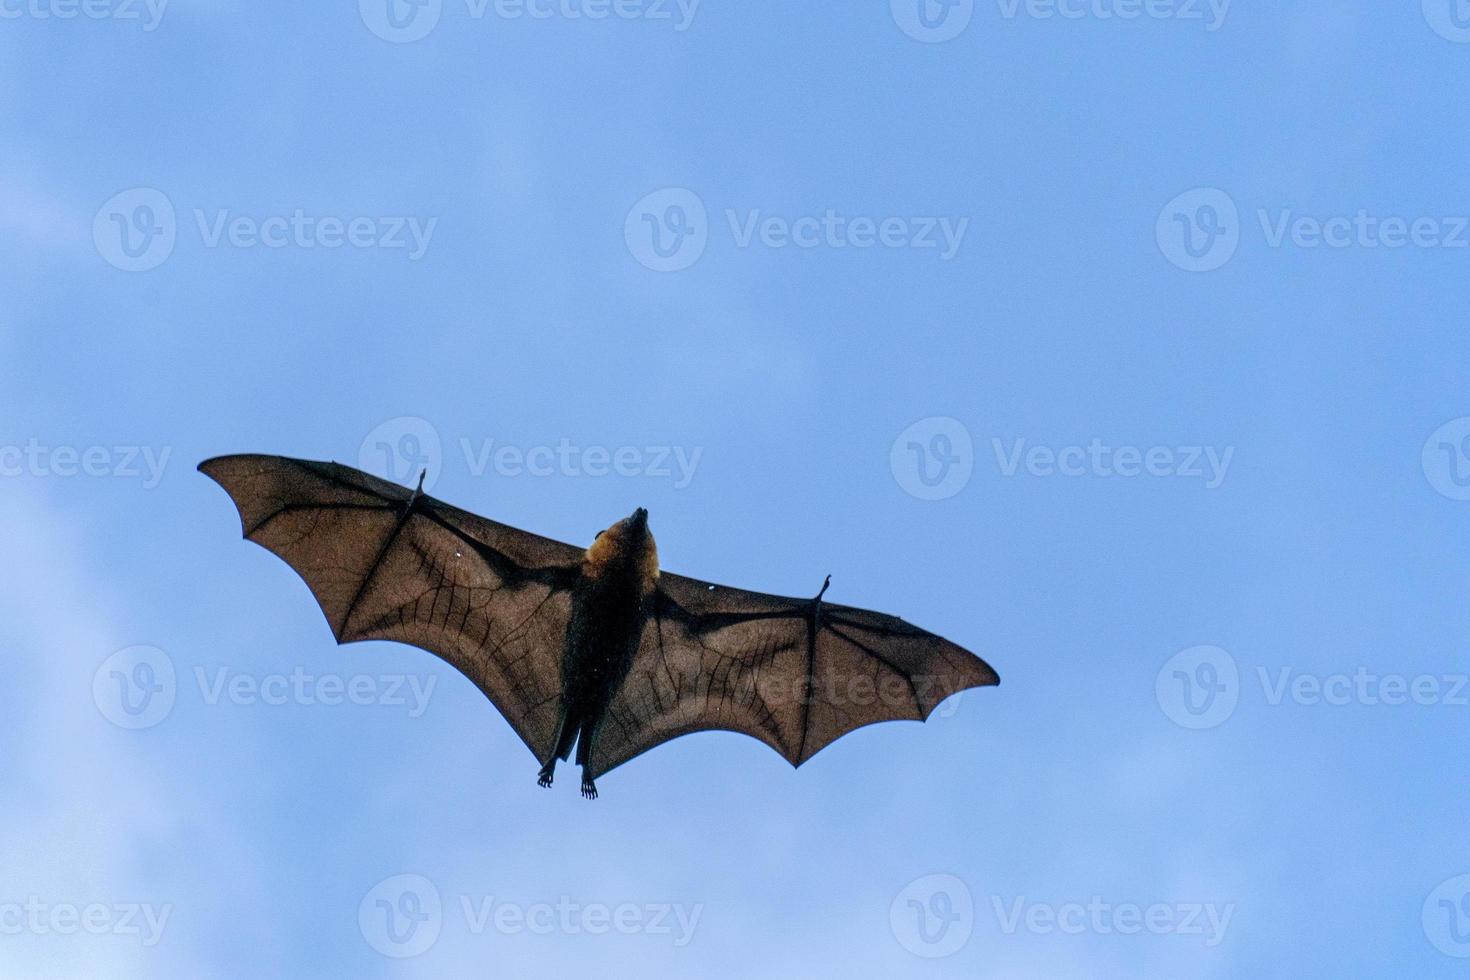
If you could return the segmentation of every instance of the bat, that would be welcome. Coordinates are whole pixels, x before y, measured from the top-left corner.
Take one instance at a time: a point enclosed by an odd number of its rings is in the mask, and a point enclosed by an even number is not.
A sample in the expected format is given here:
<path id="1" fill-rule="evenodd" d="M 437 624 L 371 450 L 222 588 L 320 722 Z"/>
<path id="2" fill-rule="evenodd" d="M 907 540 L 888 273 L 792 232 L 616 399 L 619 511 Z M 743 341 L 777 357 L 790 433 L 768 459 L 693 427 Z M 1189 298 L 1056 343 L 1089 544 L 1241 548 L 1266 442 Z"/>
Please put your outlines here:
<path id="1" fill-rule="evenodd" d="M 998 674 L 975 654 L 893 616 L 825 602 L 830 575 L 813 598 L 784 598 L 660 572 L 656 544 L 643 507 L 599 533 L 585 550 L 478 516 L 424 494 L 422 474 L 413 490 L 340 464 L 262 455 L 232 455 L 206 460 L 198 469 L 222 486 L 237 506 L 245 537 L 278 555 L 300 575 L 318 602 L 339 644 L 376 639 L 411 643 L 443 659 L 471 679 L 499 710 L 541 764 L 537 783 L 551 786 L 557 761 L 567 761 L 575 744 L 583 797 L 597 798 L 595 779 L 663 742 L 697 731 L 726 730 L 753 736 L 797 767 L 839 737 L 866 724 L 898 719 L 925 720 L 941 701 L 962 689 L 999 684 Z"/>

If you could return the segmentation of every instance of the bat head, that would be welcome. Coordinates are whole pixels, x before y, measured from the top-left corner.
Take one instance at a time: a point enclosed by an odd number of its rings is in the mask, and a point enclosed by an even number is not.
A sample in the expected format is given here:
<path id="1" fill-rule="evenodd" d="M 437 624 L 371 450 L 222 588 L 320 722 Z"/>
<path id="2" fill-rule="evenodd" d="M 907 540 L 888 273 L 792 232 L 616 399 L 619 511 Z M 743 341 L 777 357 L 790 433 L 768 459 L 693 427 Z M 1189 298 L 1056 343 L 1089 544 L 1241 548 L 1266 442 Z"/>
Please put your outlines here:
<path id="1" fill-rule="evenodd" d="M 599 534 L 587 551 L 584 566 L 587 572 L 595 576 L 614 564 L 625 562 L 637 567 L 641 577 L 651 583 L 657 579 L 658 571 L 656 543 L 648 526 L 648 511 L 640 506 L 629 516 L 615 523 Z"/>

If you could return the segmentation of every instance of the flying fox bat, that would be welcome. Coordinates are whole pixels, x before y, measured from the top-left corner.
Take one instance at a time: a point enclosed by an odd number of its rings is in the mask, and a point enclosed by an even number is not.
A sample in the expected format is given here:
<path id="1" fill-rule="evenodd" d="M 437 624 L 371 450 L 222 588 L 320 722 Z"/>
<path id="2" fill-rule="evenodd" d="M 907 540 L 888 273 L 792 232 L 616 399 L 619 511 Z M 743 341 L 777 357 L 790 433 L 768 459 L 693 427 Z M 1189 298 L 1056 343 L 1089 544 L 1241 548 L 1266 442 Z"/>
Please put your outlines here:
<path id="1" fill-rule="evenodd" d="M 728 730 L 751 735 L 797 767 L 843 734 L 876 721 L 925 719 L 942 700 L 960 690 L 999 683 L 996 672 L 976 655 L 890 615 L 823 602 L 830 576 L 814 598 L 782 598 L 660 572 L 655 542 L 643 507 L 601 532 L 586 551 L 471 514 L 422 493 L 388 482 L 341 464 L 237 454 L 208 460 L 198 468 L 228 491 L 239 511 L 245 537 L 277 554 L 299 574 L 315 596 L 338 642 L 394 640 L 426 648 L 465 674 L 497 707 L 541 764 L 537 783 L 550 787 L 556 766 L 576 745 L 583 797 L 597 798 L 596 778 L 659 744 L 698 730 Z"/>

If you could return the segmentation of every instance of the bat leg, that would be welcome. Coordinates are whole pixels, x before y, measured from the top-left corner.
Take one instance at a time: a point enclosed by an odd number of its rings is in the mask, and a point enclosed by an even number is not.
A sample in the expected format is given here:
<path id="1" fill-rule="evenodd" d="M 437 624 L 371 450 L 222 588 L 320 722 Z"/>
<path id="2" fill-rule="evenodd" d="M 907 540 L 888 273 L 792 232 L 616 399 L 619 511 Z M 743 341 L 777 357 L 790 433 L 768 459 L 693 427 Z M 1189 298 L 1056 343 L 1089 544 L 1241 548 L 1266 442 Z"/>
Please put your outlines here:
<path id="1" fill-rule="evenodd" d="M 584 798 L 594 800 L 599 797 L 594 781 L 588 774 L 591 750 L 601 719 L 601 712 L 589 712 L 584 718 L 580 727 L 580 733 L 578 738 L 576 764 L 582 767 L 581 793 Z"/>
<path id="2" fill-rule="evenodd" d="M 538 774 L 538 785 L 542 787 L 550 787 L 553 781 L 556 762 L 560 759 L 565 760 L 571 752 L 571 743 L 578 730 L 575 724 L 568 725 L 567 711 L 564 705 L 560 715 L 554 749 L 551 756 L 543 766 Z"/>

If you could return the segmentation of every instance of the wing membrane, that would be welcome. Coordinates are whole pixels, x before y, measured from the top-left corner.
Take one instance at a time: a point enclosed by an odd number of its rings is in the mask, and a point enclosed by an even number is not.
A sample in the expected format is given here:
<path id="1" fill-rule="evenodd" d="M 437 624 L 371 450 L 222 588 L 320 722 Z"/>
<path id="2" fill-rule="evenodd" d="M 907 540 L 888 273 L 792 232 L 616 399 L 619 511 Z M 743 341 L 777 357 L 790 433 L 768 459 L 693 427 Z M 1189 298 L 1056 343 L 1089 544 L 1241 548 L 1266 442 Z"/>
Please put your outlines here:
<path id="1" fill-rule="evenodd" d="M 840 736 L 871 723 L 899 719 L 923 720 L 949 695 L 964 689 L 999 683 L 995 671 L 976 655 L 896 617 L 812 599 L 782 598 L 664 573 L 655 607 L 629 676 L 614 699 L 592 755 L 594 778 L 663 742 L 700 730 L 727 730 L 751 735 L 798 767 Z"/>
<path id="2" fill-rule="evenodd" d="M 199 469 L 220 484 L 237 504 L 245 536 L 282 558 L 303 578 L 317 600 L 339 644 L 378 638 L 409 643 L 434 653 L 469 677 L 491 699 L 540 762 L 550 757 L 560 703 L 560 659 L 580 549 L 494 522 L 345 466 L 267 456 L 229 456 L 206 461 Z"/>

